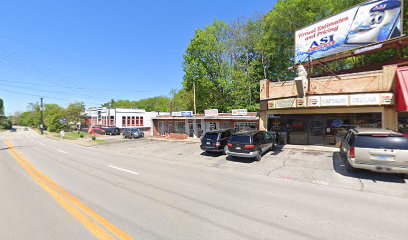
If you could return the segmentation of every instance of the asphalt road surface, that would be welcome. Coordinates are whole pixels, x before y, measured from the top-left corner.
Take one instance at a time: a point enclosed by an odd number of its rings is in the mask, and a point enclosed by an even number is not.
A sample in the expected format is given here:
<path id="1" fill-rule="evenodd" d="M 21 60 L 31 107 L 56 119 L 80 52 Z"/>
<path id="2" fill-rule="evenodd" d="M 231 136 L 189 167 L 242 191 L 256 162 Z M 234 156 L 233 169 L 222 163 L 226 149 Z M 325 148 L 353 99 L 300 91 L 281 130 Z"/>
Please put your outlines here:
<path id="1" fill-rule="evenodd" d="M 200 239 L 391 239 L 408 239 L 408 200 L 404 198 L 299 182 L 178 162 L 171 162 L 158 158 L 148 158 L 146 154 L 130 156 L 93 148 L 84 147 L 43 138 L 34 132 L 18 130 L 14 133 L 0 133 L 0 185 L 2 192 L 0 196 L 0 239 Z"/>

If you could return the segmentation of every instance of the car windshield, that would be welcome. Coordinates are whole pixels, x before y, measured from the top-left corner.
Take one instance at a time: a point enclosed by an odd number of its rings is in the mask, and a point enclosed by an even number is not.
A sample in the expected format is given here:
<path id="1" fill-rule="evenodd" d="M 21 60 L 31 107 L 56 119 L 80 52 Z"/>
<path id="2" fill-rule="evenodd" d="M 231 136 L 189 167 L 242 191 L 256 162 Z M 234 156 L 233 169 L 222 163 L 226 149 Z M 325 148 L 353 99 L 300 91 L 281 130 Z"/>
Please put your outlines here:
<path id="1" fill-rule="evenodd" d="M 250 136 L 246 135 L 235 135 L 231 136 L 231 137 L 229 141 L 231 143 L 236 143 L 249 144 L 250 142 Z"/>
<path id="2" fill-rule="evenodd" d="M 203 138 L 203 140 L 209 140 L 216 141 L 218 138 L 218 133 L 206 133 Z"/>
<path id="3" fill-rule="evenodd" d="M 355 141 L 354 145 L 355 147 L 364 148 L 374 148 L 389 149 L 393 149 L 408 150 L 408 138 L 406 138 L 402 136 L 398 136 L 376 135 L 358 135 Z"/>

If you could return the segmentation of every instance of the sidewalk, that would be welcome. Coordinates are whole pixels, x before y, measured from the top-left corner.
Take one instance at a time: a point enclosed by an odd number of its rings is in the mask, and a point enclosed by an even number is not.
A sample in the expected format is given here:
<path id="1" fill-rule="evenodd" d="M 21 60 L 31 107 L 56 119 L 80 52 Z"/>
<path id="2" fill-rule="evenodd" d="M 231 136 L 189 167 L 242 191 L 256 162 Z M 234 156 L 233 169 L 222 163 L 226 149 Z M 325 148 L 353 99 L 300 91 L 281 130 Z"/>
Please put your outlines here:
<path id="1" fill-rule="evenodd" d="M 289 149 L 302 150 L 306 152 L 309 151 L 328 152 L 336 153 L 334 152 L 340 152 L 340 149 L 336 147 L 328 146 L 324 146 L 306 145 L 293 145 L 287 144 L 282 147 L 283 150 Z"/>

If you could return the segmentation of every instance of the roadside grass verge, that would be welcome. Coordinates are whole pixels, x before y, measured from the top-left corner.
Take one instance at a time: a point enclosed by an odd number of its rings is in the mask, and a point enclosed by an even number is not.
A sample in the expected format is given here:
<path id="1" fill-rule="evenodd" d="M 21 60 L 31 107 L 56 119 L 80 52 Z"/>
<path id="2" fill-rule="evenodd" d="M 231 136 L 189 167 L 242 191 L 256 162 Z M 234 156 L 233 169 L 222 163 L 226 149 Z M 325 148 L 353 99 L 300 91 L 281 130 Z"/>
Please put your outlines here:
<path id="1" fill-rule="evenodd" d="M 83 135 L 83 138 L 86 139 L 93 135 L 91 135 L 87 133 L 81 132 L 78 134 L 78 132 L 66 132 L 64 136 L 64 139 L 71 140 L 81 139 L 80 138 L 80 136 Z M 53 134 L 54 137 L 59 138 L 61 137 L 60 134 L 56 133 L 58 134 Z"/>

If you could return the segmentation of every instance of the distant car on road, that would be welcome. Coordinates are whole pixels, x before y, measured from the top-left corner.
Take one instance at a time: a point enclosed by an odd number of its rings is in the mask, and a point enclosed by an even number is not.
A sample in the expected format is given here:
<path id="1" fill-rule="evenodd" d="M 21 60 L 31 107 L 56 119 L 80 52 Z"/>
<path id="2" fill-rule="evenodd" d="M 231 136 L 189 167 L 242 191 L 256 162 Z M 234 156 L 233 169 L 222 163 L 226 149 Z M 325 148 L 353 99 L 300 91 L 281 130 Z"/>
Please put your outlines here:
<path id="1" fill-rule="evenodd" d="M 116 127 L 106 127 L 102 129 L 104 130 L 106 135 L 120 135 L 120 129 Z"/>
<path id="2" fill-rule="evenodd" d="M 130 138 L 128 139 L 135 138 L 140 138 L 144 137 L 144 134 L 140 129 L 136 128 L 128 128 L 123 131 L 123 138 Z"/>
<path id="3" fill-rule="evenodd" d="M 12 128 L 8 131 L 12 132 L 16 132 L 16 129 L 14 128 Z"/>
<path id="4" fill-rule="evenodd" d="M 408 139 L 401 134 L 390 130 L 382 129 L 365 129 L 350 129 L 342 140 L 341 147 L 341 153 L 345 158 L 345 163 L 347 171 L 352 172 L 358 168 L 378 172 L 395 173 L 408 174 Z"/>
<path id="5" fill-rule="evenodd" d="M 274 149 L 275 145 L 275 139 L 270 133 L 263 131 L 259 131 L 254 130 L 241 132 L 236 133 L 231 136 L 227 145 L 228 146 L 227 153 L 229 157 L 234 157 L 253 158 L 257 161 L 261 160 L 263 154 L 269 151 Z"/>
<path id="6" fill-rule="evenodd" d="M 28 128 L 26 127 L 22 130 L 24 131 L 28 131 Z"/>
<path id="7" fill-rule="evenodd" d="M 212 131 L 205 133 L 201 140 L 201 144 L 200 146 L 203 151 L 210 152 L 221 152 L 226 155 L 227 145 L 228 141 L 230 137 L 235 131 L 232 129 L 228 129 L 226 130 L 220 130 Z"/>

